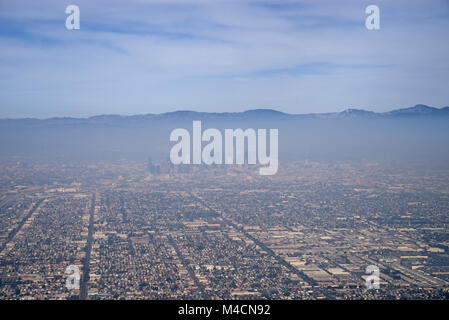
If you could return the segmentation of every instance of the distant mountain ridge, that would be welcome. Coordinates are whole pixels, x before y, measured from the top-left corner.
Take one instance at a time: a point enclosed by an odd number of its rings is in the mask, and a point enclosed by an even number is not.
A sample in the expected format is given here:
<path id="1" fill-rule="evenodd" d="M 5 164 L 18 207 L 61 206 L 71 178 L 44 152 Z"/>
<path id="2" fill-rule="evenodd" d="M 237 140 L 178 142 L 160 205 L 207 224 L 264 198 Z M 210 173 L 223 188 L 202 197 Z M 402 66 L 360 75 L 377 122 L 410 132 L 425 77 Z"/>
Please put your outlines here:
<path id="1" fill-rule="evenodd" d="M 397 109 L 391 111 L 379 113 L 362 109 L 350 108 L 340 112 L 324 113 L 294 114 L 286 113 L 273 109 L 251 109 L 241 112 L 223 112 L 219 113 L 213 112 L 200 112 L 189 110 L 181 110 L 157 114 L 123 115 L 111 114 L 97 115 L 85 118 L 67 117 L 56 117 L 44 119 L 32 118 L 19 118 L 15 119 L 1 118 L 0 123 L 11 122 L 29 123 L 44 122 L 57 124 L 68 123 L 81 123 L 104 124 L 124 120 L 134 121 L 149 120 L 161 120 L 197 118 L 200 119 L 223 118 L 227 119 L 238 118 L 265 118 L 269 117 L 282 118 L 322 118 L 336 119 L 355 118 L 372 118 L 407 117 L 434 116 L 438 117 L 445 116 L 449 116 L 449 106 L 439 108 L 418 104 L 413 107 Z"/>

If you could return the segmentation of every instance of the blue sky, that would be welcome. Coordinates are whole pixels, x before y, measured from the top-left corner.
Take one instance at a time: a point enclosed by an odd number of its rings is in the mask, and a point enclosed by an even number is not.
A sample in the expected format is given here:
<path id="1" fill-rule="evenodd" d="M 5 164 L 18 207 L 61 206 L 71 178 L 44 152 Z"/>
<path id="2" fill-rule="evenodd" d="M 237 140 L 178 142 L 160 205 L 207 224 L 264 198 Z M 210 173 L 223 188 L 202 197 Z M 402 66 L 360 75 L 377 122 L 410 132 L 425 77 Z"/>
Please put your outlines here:
<path id="1" fill-rule="evenodd" d="M 0 118 L 71 116 L 81 117 L 99 114 L 135 114 L 158 113 L 184 109 L 215 112 L 241 111 L 253 108 L 272 108 L 291 113 L 332 112 L 352 107 L 383 111 L 422 103 L 439 107 L 449 105 L 449 0 L 420 1 L 412 0 L 328 1 L 306 0 L 275 1 L 229 0 L 116 0 L 102 1 L 60 0 L 46 1 L 0 0 Z M 70 4 L 79 5 L 81 15 L 81 29 L 70 31 L 65 28 L 65 7 Z M 371 4 L 380 6 L 381 30 L 370 31 L 365 28 L 365 8 Z"/>

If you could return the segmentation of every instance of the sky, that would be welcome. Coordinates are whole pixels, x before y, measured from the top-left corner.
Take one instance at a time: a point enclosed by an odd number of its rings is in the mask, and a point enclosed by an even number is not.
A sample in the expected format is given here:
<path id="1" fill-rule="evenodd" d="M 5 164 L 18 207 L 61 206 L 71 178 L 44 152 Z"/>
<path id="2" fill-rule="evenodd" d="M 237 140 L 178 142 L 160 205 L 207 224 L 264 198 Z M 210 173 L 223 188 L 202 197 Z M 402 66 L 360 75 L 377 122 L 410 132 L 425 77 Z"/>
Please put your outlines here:
<path id="1" fill-rule="evenodd" d="M 380 112 L 422 104 L 440 107 L 449 105 L 449 0 L 373 0 L 365 1 L 271 0 L 110 0 L 106 1 L 62 0 L 0 0 L 0 118 L 47 117 L 85 117 L 102 114 L 120 114 L 124 115 L 168 112 L 178 110 L 191 110 L 209 112 L 235 112 L 258 108 L 270 108 L 289 113 L 313 113 L 342 111 L 348 108 L 358 108 Z M 365 7 L 376 4 L 380 9 L 380 30 L 368 30 L 365 26 Z M 80 8 L 80 30 L 67 30 L 65 8 L 73 3 Z"/>

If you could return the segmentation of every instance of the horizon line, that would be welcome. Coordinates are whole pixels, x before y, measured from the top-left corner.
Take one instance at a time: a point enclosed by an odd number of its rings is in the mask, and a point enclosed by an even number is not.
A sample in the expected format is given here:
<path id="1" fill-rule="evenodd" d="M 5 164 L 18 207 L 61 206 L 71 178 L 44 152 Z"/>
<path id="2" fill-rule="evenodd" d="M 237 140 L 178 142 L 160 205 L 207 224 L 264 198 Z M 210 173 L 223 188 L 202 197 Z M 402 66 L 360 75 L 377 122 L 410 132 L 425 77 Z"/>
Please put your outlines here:
<path id="1" fill-rule="evenodd" d="M 141 116 L 158 116 L 177 113 L 188 112 L 202 114 L 214 114 L 218 115 L 231 114 L 241 114 L 258 111 L 273 112 L 279 114 L 294 116 L 323 115 L 330 115 L 353 111 L 358 111 L 373 114 L 387 114 L 395 111 L 411 109 L 419 107 L 425 107 L 430 109 L 441 110 L 449 108 L 449 105 L 444 106 L 439 108 L 423 104 L 416 104 L 415 106 L 394 109 L 387 111 L 379 112 L 353 107 L 349 107 L 341 111 L 309 113 L 288 113 L 271 108 L 261 108 L 249 109 L 241 111 L 227 112 L 219 112 L 197 111 L 189 109 L 180 109 L 172 111 L 157 113 L 149 113 L 131 114 L 127 115 L 123 114 L 100 114 L 82 117 L 70 116 L 58 116 L 41 118 L 29 116 L 29 117 L 0 118 L 0 120 L 37 120 L 68 119 L 75 119 L 84 120 L 100 117 L 124 117 L 122 118 Z"/>

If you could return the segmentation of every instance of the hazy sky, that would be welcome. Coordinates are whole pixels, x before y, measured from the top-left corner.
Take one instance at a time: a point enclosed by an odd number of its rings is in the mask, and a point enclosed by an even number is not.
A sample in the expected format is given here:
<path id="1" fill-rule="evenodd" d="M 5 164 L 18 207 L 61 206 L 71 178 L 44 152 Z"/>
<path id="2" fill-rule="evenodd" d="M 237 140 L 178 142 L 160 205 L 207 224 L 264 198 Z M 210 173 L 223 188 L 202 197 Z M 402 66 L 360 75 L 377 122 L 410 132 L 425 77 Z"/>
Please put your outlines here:
<path id="1" fill-rule="evenodd" d="M 422 0 L 319 1 L 177 0 L 42 1 L 0 0 L 0 117 L 88 116 L 98 114 L 131 114 L 158 113 L 183 109 L 214 112 L 241 111 L 253 108 L 272 108 L 291 113 L 330 112 L 353 107 L 382 111 L 411 106 L 420 103 L 441 107 L 449 104 L 449 0 Z M 365 8 L 371 4 L 380 6 L 381 30 L 371 31 L 365 28 Z M 80 7 L 81 29 L 68 31 L 65 26 L 65 9 L 71 3 Z"/>

